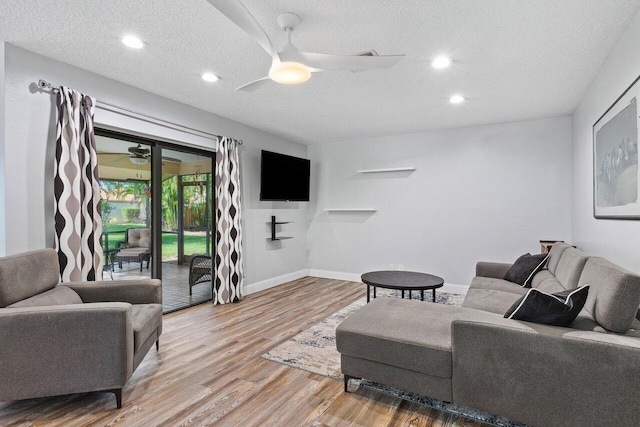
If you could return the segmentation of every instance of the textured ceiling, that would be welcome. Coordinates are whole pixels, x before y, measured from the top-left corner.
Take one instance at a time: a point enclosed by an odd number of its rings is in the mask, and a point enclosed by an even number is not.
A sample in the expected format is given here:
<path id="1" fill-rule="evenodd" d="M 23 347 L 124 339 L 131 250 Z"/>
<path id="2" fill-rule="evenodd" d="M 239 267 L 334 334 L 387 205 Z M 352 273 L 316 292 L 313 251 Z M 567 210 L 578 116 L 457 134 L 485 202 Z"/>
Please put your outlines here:
<path id="1" fill-rule="evenodd" d="M 292 40 L 301 50 L 337 54 L 354 54 L 373 49 L 380 54 L 407 54 L 393 69 L 353 73 L 348 72 L 316 73 L 308 82 L 294 87 L 274 84 L 252 93 L 234 92 L 236 87 L 266 75 L 271 61 L 262 49 L 204 0 L 0 0 L 0 36 L 4 41 L 152 92 L 302 143 L 317 143 L 418 132 L 434 129 L 516 121 L 572 113 L 594 75 L 640 5 L 640 0 L 325 0 L 321 1 L 279 0 L 243 0 L 277 46 L 284 44 L 284 35 L 276 24 L 277 15 L 288 10 L 303 18 Z M 138 34 L 148 45 L 143 51 L 128 51 L 118 40 L 127 32 Z M 428 60 L 440 54 L 449 54 L 455 62 L 447 70 L 432 70 Z M 199 75 L 207 69 L 223 77 L 217 84 L 205 84 Z M 448 98 L 456 92 L 465 95 L 469 101 L 461 105 L 449 105 Z"/>

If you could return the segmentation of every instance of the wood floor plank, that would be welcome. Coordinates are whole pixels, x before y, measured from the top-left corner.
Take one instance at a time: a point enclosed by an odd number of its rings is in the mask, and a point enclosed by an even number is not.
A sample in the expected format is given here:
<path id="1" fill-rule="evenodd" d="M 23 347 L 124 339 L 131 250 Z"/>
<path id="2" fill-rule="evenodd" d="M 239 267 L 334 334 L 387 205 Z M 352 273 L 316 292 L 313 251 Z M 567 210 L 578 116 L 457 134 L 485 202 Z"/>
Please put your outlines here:
<path id="1" fill-rule="evenodd" d="M 151 350 L 134 374 L 124 391 L 123 409 L 116 409 L 113 394 L 100 392 L 11 402 L 0 402 L 0 426 L 234 426 L 382 426 L 477 427 L 482 424 L 363 388 L 344 394 L 342 382 L 259 358 L 266 352 L 361 297 L 365 296 L 365 286 L 361 283 L 307 277 L 248 296 L 241 303 L 218 306 L 207 304 L 165 315 L 160 351 Z"/>

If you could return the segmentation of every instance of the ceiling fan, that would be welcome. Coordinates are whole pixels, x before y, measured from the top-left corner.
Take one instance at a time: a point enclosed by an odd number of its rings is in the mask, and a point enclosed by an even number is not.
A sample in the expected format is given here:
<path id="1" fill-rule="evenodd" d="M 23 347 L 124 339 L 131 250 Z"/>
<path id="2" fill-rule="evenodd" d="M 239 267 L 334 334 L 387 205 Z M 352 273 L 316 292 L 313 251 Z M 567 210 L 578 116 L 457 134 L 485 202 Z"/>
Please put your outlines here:
<path id="1" fill-rule="evenodd" d="M 140 143 L 135 147 L 130 147 L 126 150 L 130 153 L 128 154 L 122 154 L 121 157 L 115 159 L 110 162 L 119 162 L 123 160 L 128 158 L 130 162 L 136 165 L 143 165 L 150 161 L 150 149 L 142 147 Z M 179 159 L 168 157 L 163 156 L 162 159 L 164 162 L 177 163 L 181 163 L 183 162 Z M 100 154 L 110 154 L 108 153 L 97 153 Z"/>
<path id="2" fill-rule="evenodd" d="M 272 81 L 284 84 L 297 84 L 305 82 L 310 78 L 311 72 L 334 71 L 362 71 L 372 69 L 382 69 L 389 68 L 396 64 L 405 55 L 379 55 L 375 54 L 361 55 L 335 55 L 300 51 L 291 41 L 291 35 L 300 22 L 300 18 L 296 15 L 291 13 L 280 14 L 277 18 L 278 24 L 287 33 L 287 42 L 280 51 L 276 50 L 264 30 L 253 16 L 239 0 L 206 0 L 214 7 L 234 23 L 261 46 L 272 58 L 272 63 L 268 76 L 254 81 L 237 88 L 240 91 L 251 92 Z"/>

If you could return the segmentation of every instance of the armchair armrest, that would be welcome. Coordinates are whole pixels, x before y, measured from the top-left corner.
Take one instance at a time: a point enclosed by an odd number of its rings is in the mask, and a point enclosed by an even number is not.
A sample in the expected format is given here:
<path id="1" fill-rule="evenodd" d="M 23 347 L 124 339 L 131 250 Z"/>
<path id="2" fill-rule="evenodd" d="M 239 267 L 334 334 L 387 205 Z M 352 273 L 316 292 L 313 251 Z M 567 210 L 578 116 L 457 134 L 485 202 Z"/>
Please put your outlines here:
<path id="1" fill-rule="evenodd" d="M 162 304 L 162 290 L 161 281 L 156 279 L 143 279 L 139 280 L 94 281 L 88 282 L 77 282 L 61 283 L 57 286 L 67 286 L 76 292 L 85 303 L 106 302 L 126 302 L 132 304 L 147 304 L 151 303 Z"/>
<path id="2" fill-rule="evenodd" d="M 0 397 L 1 401 L 101 390 L 122 388 L 131 376 L 133 369 L 133 350 L 132 309 L 129 303 L 102 303 L 98 304 L 77 304 L 23 308 L 0 308 Z"/>
<path id="3" fill-rule="evenodd" d="M 476 276 L 503 279 L 506 273 L 513 264 L 507 263 L 485 262 L 478 262 L 476 266 Z"/>
<path id="4" fill-rule="evenodd" d="M 453 374 L 452 383 L 454 403 L 502 415 L 514 420 L 534 425 L 571 425 L 594 426 L 603 421 L 603 408 L 617 407 L 622 410 L 607 411 L 606 425 L 635 425 L 640 417 L 640 407 L 637 402 L 640 398 L 640 338 L 629 336 L 543 325 L 502 318 L 498 315 L 471 310 L 455 315 L 452 325 Z"/>

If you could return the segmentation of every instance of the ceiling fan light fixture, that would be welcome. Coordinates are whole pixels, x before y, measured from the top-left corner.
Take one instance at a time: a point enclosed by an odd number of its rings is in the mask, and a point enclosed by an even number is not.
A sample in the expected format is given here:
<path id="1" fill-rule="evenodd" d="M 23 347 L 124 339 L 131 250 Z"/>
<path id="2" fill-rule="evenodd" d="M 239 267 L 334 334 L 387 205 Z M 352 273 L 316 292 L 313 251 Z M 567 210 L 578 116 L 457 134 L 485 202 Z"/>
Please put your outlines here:
<path id="1" fill-rule="evenodd" d="M 286 84 L 299 84 L 308 80 L 311 76 L 311 72 L 305 65 L 295 62 L 281 62 L 283 63 L 274 64 L 269 71 L 269 77 L 277 83 Z"/>
<path id="2" fill-rule="evenodd" d="M 147 159 L 143 157 L 129 157 L 130 161 L 135 165 L 144 165 L 147 163 Z"/>

